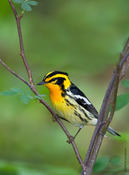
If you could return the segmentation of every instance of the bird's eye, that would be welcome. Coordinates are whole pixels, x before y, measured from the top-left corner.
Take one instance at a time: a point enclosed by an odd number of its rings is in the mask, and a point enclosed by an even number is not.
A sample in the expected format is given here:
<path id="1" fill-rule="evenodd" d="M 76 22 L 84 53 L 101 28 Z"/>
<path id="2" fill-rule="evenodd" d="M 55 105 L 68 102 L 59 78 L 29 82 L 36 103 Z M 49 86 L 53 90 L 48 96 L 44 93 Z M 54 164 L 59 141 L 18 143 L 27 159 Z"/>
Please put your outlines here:
<path id="1" fill-rule="evenodd" d="M 65 79 L 66 78 L 58 78 L 56 82 L 56 84 L 61 85 L 62 85 Z"/>

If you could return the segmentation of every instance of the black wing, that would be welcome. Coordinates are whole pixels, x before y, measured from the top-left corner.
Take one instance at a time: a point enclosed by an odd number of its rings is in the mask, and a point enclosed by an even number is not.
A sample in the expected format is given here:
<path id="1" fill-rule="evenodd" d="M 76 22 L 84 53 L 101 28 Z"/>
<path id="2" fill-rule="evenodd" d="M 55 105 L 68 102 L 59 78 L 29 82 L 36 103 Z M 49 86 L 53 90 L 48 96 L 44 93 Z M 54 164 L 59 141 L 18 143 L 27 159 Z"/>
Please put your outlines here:
<path id="1" fill-rule="evenodd" d="M 70 90 L 72 93 L 73 95 L 74 93 L 74 98 L 79 105 L 80 105 L 92 114 L 94 115 L 94 117 L 98 118 L 98 113 L 94 106 L 93 106 L 89 100 L 81 90 L 72 83 L 71 87 L 70 85 Z"/>

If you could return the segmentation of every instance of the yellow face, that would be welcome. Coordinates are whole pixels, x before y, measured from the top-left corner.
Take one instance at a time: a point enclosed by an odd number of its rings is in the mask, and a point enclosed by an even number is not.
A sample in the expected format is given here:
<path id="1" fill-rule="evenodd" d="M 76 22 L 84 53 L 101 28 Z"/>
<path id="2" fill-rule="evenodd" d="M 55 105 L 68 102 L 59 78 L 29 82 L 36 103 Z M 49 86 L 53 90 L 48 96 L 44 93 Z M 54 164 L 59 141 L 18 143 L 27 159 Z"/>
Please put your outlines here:
<path id="1" fill-rule="evenodd" d="M 67 73 L 56 71 L 52 71 L 54 72 L 48 72 L 50 73 L 46 74 L 42 82 L 37 85 L 42 85 L 42 84 L 48 88 L 51 94 L 52 93 L 57 93 L 61 90 L 66 89 L 71 85 L 71 82 L 70 81 Z"/>

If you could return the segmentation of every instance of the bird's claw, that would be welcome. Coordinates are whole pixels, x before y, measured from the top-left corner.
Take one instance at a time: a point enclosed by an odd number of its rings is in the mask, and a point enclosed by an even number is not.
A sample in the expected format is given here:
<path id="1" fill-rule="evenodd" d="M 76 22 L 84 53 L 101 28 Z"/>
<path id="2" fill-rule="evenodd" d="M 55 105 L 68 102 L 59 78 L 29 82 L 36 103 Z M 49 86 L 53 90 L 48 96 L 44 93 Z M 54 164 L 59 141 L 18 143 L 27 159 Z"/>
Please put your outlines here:
<path id="1" fill-rule="evenodd" d="M 71 144 L 74 140 L 74 137 L 72 136 L 71 135 L 67 141 L 67 143 Z"/>

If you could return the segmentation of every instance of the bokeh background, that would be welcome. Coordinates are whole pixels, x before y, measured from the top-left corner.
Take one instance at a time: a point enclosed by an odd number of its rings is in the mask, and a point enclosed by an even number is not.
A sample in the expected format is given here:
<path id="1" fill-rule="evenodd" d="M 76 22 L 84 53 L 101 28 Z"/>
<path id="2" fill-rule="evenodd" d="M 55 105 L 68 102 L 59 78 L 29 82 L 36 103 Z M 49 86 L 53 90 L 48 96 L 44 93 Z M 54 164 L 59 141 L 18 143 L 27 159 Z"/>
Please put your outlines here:
<path id="1" fill-rule="evenodd" d="M 100 0 L 95 1 L 91 0 L 40 0 L 38 6 L 34 7 L 32 12 L 25 13 L 22 23 L 22 29 L 26 56 L 32 70 L 35 83 L 41 81 L 43 75 L 52 70 L 59 70 L 68 72 L 71 79 L 74 83 L 80 87 L 94 104 L 99 111 L 105 91 L 112 74 L 113 69 L 117 62 L 121 51 L 129 35 L 129 0 L 123 0 L 106 1 Z M 25 103 L 25 98 L 18 95 L 9 95 L 0 96 L 0 174 L 3 175 L 41 175 L 77 175 L 80 171 L 80 167 L 76 159 L 73 151 L 71 145 L 67 144 L 67 139 L 63 132 L 57 124 L 52 122 L 49 112 L 35 99 Z M 1 0 L 0 5 L 0 57 L 12 68 L 19 74 L 27 79 L 26 72 L 23 64 L 19 55 L 19 45 L 15 19 L 9 6 L 8 1 Z M 123 166 L 124 158 L 124 151 L 125 143 L 119 141 L 110 137 L 104 139 L 99 155 L 100 159 L 115 158 L 121 161 L 120 165 Z M 0 92 L 8 91 L 12 88 L 18 88 L 26 94 L 28 94 L 28 88 L 21 82 L 11 75 L 0 65 Z M 129 133 L 128 123 L 129 121 L 128 113 L 128 105 L 116 113 L 111 126 L 120 132 Z M 85 127 L 77 137 L 76 141 L 82 156 L 84 159 L 93 131 L 94 127 Z M 48 95 L 48 90 L 43 87 L 37 87 L 39 92 L 44 95 L 43 97 L 51 106 Z M 67 123 L 65 123 L 70 132 L 74 135 L 77 129 Z M 120 85 L 119 94 L 129 90 L 124 88 Z M 94 170 L 94 174 L 102 174 L 95 172 Z"/>

